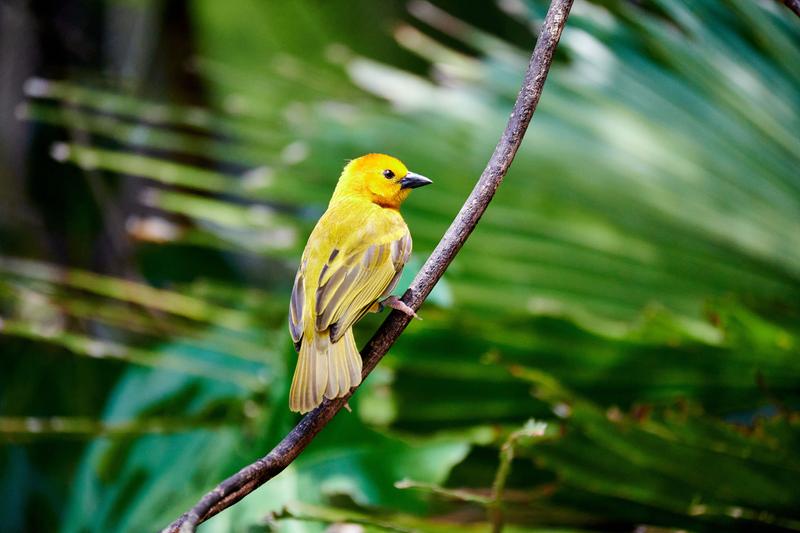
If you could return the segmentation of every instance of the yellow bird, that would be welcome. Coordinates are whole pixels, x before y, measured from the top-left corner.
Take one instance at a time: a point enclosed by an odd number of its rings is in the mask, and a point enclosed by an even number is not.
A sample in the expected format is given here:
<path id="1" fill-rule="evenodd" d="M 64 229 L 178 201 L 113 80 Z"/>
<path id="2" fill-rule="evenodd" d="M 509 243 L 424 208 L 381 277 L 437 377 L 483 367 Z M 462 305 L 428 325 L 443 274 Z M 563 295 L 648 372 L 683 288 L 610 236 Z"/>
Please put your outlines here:
<path id="1" fill-rule="evenodd" d="M 290 407 L 292 411 L 307 412 L 315 408 L 326 398 L 332 399 L 344 395 L 361 382 L 362 361 L 352 333 L 352 326 L 369 311 L 376 312 L 387 306 L 416 317 L 414 311 L 396 297 L 390 296 L 411 253 L 412 241 L 408 228 L 398 209 L 412 189 L 432 183 L 430 179 L 409 171 L 401 161 L 385 154 L 368 154 L 351 161 L 345 166 L 326 211 L 316 225 L 309 238 L 294 282 L 289 311 L 289 329 L 299 355 L 290 392 Z"/>

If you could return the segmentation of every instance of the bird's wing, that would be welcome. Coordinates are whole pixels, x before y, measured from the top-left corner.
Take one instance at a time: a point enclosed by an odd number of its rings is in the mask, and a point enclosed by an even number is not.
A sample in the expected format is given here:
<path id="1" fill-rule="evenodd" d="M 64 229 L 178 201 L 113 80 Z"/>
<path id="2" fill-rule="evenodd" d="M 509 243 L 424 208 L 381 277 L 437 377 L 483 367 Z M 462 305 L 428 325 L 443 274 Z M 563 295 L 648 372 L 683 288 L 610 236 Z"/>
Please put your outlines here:
<path id="1" fill-rule="evenodd" d="M 335 249 L 321 271 L 315 300 L 316 312 L 315 330 L 322 331 L 330 328 L 331 340 L 335 342 L 358 320 L 363 316 L 374 302 L 392 290 L 398 279 L 403 267 L 410 256 L 412 244 L 410 235 L 406 229 L 398 239 L 361 247 L 348 254 L 342 254 Z"/>
<path id="2" fill-rule="evenodd" d="M 305 295 L 305 288 L 304 277 L 306 261 L 304 259 L 296 275 L 290 301 L 289 322 L 289 328 L 296 350 L 299 351 L 303 335 L 304 327 L 304 319 L 303 319 Z"/>

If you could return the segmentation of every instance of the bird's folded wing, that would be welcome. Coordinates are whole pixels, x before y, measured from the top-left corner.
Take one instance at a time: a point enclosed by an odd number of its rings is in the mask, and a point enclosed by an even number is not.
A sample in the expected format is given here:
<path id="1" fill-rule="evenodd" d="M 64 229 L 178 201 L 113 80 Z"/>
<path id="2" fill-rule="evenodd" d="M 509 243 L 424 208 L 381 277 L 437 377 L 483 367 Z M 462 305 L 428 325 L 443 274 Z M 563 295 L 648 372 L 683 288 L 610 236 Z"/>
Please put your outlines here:
<path id="1" fill-rule="evenodd" d="M 303 313 L 305 297 L 305 285 L 304 280 L 305 264 L 304 260 L 296 275 L 290 301 L 289 324 L 290 333 L 296 349 L 299 351 L 304 329 Z"/>
<path id="2" fill-rule="evenodd" d="M 316 310 L 316 330 L 323 331 L 330 328 L 332 341 L 336 342 L 351 326 L 365 314 L 374 302 L 391 291 L 399 278 L 400 272 L 411 254 L 411 238 L 407 231 L 400 238 L 391 241 L 360 247 L 350 253 L 340 253 L 334 251 L 326 264 L 322 268 L 315 300 Z"/>

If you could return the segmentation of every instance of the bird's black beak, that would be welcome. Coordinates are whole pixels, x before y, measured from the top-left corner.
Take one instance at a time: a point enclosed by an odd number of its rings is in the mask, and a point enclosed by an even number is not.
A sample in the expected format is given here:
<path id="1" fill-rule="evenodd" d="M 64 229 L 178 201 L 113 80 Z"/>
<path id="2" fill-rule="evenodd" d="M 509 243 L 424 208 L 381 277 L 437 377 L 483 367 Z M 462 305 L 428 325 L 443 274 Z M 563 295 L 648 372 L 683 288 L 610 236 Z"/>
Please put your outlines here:
<path id="1" fill-rule="evenodd" d="M 426 177 L 412 172 L 408 172 L 399 182 L 401 186 L 401 189 L 411 189 L 420 187 L 431 184 L 433 181 Z"/>

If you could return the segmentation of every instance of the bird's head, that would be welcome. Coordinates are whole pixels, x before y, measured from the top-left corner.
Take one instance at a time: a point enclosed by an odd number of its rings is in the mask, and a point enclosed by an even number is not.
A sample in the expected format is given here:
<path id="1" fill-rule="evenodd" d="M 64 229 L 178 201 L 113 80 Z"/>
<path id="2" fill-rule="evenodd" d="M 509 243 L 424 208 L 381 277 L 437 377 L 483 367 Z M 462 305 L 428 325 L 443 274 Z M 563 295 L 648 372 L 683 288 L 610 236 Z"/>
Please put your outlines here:
<path id="1" fill-rule="evenodd" d="M 382 154 L 368 154 L 351 161 L 345 166 L 335 191 L 332 201 L 345 196 L 354 196 L 363 198 L 382 206 L 397 209 L 407 197 L 412 189 L 433 183 L 430 179 L 409 171 L 403 163 L 394 157 Z"/>

